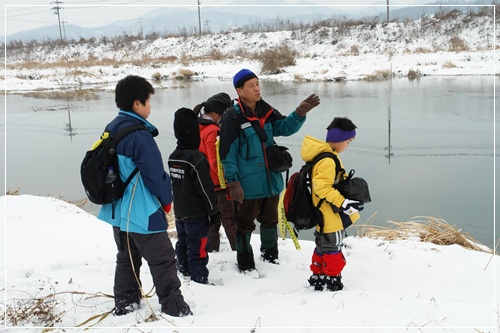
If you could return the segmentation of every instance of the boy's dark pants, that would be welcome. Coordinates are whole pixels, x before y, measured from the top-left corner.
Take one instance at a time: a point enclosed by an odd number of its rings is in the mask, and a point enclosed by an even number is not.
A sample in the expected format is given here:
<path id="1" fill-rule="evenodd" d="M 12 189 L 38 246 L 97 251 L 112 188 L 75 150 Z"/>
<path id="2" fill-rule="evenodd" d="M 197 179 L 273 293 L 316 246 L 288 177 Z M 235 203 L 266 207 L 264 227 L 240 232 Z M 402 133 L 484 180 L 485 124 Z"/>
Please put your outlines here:
<path id="1" fill-rule="evenodd" d="M 177 255 L 179 271 L 185 275 L 190 275 L 193 281 L 201 283 L 206 283 L 208 279 L 208 271 L 207 267 L 208 261 L 207 246 L 209 226 L 207 215 L 194 218 L 176 219 L 176 227 L 178 236 L 178 240 L 176 244 L 176 255 Z"/>
<path id="2" fill-rule="evenodd" d="M 253 200 L 244 200 L 243 203 L 238 205 L 237 218 L 236 248 L 238 265 L 241 270 L 250 270 L 255 268 L 253 253 L 250 241 L 251 233 L 256 229 L 255 218 L 260 224 L 261 252 L 264 260 L 271 261 L 278 259 L 277 232 L 278 215 L 277 210 L 279 195 L 276 196 Z"/>
<path id="3" fill-rule="evenodd" d="M 139 288 L 140 280 L 140 269 L 142 262 L 142 257 L 146 260 L 149 266 L 161 307 L 162 312 L 175 316 L 181 315 L 189 307 L 185 302 L 180 290 L 181 283 L 177 275 L 175 255 L 171 242 L 168 236 L 167 232 L 149 234 L 127 233 L 122 231 L 117 227 L 113 227 L 114 238 L 118 248 L 114 284 L 115 307 L 120 308 L 124 308 L 134 303 L 139 304 L 141 299 L 141 292 Z M 137 276 L 137 280 L 134 274 L 134 269 Z M 131 260 L 134 263 L 132 268 Z"/>

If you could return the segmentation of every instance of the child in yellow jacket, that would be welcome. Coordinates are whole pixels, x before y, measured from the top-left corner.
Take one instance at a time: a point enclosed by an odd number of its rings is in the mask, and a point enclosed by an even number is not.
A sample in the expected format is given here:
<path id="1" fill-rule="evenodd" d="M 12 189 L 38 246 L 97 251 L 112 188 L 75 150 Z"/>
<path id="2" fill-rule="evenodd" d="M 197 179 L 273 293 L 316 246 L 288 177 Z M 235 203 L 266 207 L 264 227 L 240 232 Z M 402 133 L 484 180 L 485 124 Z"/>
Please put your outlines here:
<path id="1" fill-rule="evenodd" d="M 337 169 L 343 169 L 342 163 L 339 158 L 340 168 L 336 168 L 336 164 L 333 158 L 325 158 L 314 164 L 311 175 L 312 199 L 315 206 L 322 198 L 326 199 L 320 207 L 323 216 L 324 224 L 322 233 L 318 225 L 315 234 L 315 247 L 310 268 L 313 274 L 308 281 L 316 290 L 323 290 L 325 285 L 327 290 L 335 291 L 344 289 L 341 280 L 341 272 L 345 265 L 345 259 L 342 253 L 342 245 L 344 234 L 344 228 L 355 222 L 359 217 L 359 213 L 363 208 L 363 203 L 345 198 L 332 186 L 339 181 L 343 174 L 336 174 Z M 356 134 L 356 126 L 347 118 L 336 117 L 327 128 L 326 140 L 324 141 L 309 136 L 305 136 L 301 149 L 301 156 L 304 161 L 312 161 L 319 153 L 330 152 L 337 155 L 346 150 L 355 138 Z"/>

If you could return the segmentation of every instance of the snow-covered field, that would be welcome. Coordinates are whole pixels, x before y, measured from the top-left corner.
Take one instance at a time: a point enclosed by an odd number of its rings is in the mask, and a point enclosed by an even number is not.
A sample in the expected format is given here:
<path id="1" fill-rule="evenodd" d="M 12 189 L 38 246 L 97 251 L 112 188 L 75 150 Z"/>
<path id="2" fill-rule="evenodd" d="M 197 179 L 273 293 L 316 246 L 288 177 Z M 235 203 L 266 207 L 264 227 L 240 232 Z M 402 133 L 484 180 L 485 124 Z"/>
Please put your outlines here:
<path id="1" fill-rule="evenodd" d="M 345 238 L 345 252 L 347 264 L 343 272 L 344 291 L 336 292 L 318 292 L 308 288 L 309 266 L 314 244 L 310 241 L 300 241 L 301 250 L 296 250 L 291 240 L 279 240 L 280 264 L 274 265 L 256 260 L 256 267 L 262 278 L 256 279 L 239 273 L 236 266 L 236 254 L 230 250 L 227 240 L 222 236 L 221 252 L 209 255 L 209 281 L 216 285 L 199 285 L 182 277 L 182 292 L 195 315 L 183 318 L 175 318 L 161 314 L 157 298 L 151 290 L 153 286 L 147 264 L 143 264 L 141 276 L 144 292 L 152 297 L 142 301 L 141 309 L 122 317 L 112 316 L 98 317 L 113 309 L 112 290 L 116 249 L 110 226 L 75 206 L 53 198 L 24 195 L 20 196 L 3 196 L 1 213 L 6 216 L 6 254 L 5 287 L 7 318 L 6 327 L 13 326 L 12 318 L 17 318 L 19 327 L 45 326 L 36 315 L 23 320 L 19 309 L 39 300 L 38 308 L 49 309 L 57 320 L 54 324 L 55 332 L 72 332 L 72 327 L 81 326 L 107 327 L 106 332 L 318 332 L 327 327 L 340 332 L 499 332 L 499 287 L 495 272 L 500 270 L 499 256 L 464 249 L 458 245 L 440 246 L 411 239 L 397 241 L 352 237 Z M 261 245 L 257 234 L 251 240 L 255 250 Z M 146 321 L 153 310 L 159 320 L 151 322 Z M 40 328 L 21 330 L 27 332 L 41 332 Z M 17 309 L 18 317 L 12 317 L 13 309 Z"/>

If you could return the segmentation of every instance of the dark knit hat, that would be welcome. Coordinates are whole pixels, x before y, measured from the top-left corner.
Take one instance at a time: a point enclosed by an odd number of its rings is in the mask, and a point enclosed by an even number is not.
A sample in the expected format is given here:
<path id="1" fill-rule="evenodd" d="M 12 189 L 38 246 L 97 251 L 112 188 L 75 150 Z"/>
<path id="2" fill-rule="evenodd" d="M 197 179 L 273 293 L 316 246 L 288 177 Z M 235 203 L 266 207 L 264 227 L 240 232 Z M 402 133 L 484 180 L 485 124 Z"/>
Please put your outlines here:
<path id="1" fill-rule="evenodd" d="M 258 78 L 255 73 L 247 69 L 243 69 L 236 73 L 233 79 L 233 84 L 235 88 L 241 88 L 247 80 L 249 80 L 253 78 Z"/>
<path id="2" fill-rule="evenodd" d="M 174 122 L 173 124 L 175 137 L 177 138 L 177 148 L 186 149 L 198 149 L 200 144 L 200 138 L 199 125 L 197 117 L 194 112 L 190 109 L 186 108 L 180 108 L 175 112 L 174 117 Z"/>
<path id="3" fill-rule="evenodd" d="M 205 107 L 205 112 L 214 112 L 220 115 L 222 115 L 227 108 L 231 105 L 231 99 L 228 94 L 222 92 L 212 96 L 212 97 L 208 98 L 206 102 L 203 103 L 204 109 Z"/>

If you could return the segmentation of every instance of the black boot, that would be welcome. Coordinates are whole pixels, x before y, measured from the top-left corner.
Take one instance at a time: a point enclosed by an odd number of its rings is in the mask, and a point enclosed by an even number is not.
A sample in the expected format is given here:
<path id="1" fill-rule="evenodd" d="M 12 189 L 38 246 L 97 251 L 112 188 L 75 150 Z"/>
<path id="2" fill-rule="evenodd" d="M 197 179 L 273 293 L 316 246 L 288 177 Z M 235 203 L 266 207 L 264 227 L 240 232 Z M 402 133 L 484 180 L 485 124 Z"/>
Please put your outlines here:
<path id="1" fill-rule="evenodd" d="M 237 263 L 239 270 L 243 272 L 246 271 L 251 271 L 255 269 L 255 264 L 253 254 L 252 252 L 248 253 L 237 253 Z"/>
<path id="2" fill-rule="evenodd" d="M 314 290 L 318 291 L 322 291 L 325 284 L 325 275 L 319 274 L 313 274 L 308 280 L 310 286 L 314 287 Z"/>
<path id="3" fill-rule="evenodd" d="M 126 300 L 122 301 L 115 302 L 115 307 L 113 313 L 116 316 L 120 316 L 125 315 L 136 310 L 140 307 L 140 305 L 139 301 L 133 301 Z"/>
<path id="4" fill-rule="evenodd" d="M 250 242 L 251 234 L 249 233 L 244 234 L 240 232 L 236 232 L 236 240 L 237 262 L 238 268 L 242 271 L 249 271 L 255 269 L 255 265 L 252 247 L 251 248 Z"/>
<path id="5" fill-rule="evenodd" d="M 343 289 L 343 284 L 341 281 L 341 275 L 337 275 L 339 276 L 326 276 L 325 281 L 326 286 L 327 290 L 334 291 L 338 291 Z"/>
<path id="6" fill-rule="evenodd" d="M 279 264 L 278 255 L 278 246 L 276 242 L 271 248 L 265 248 L 261 247 L 261 259 L 264 261 L 269 262 L 275 264 Z"/>
<path id="7" fill-rule="evenodd" d="M 123 293 L 119 296 L 115 296 L 115 308 L 113 312 L 117 316 L 125 315 L 139 308 L 142 295 L 139 289 L 129 293 Z"/>
<path id="8" fill-rule="evenodd" d="M 261 225 L 260 231 L 261 245 L 260 249 L 261 253 L 261 260 L 268 262 L 275 264 L 279 264 L 278 257 L 277 231 L 276 226 L 272 227 L 262 227 Z"/>

